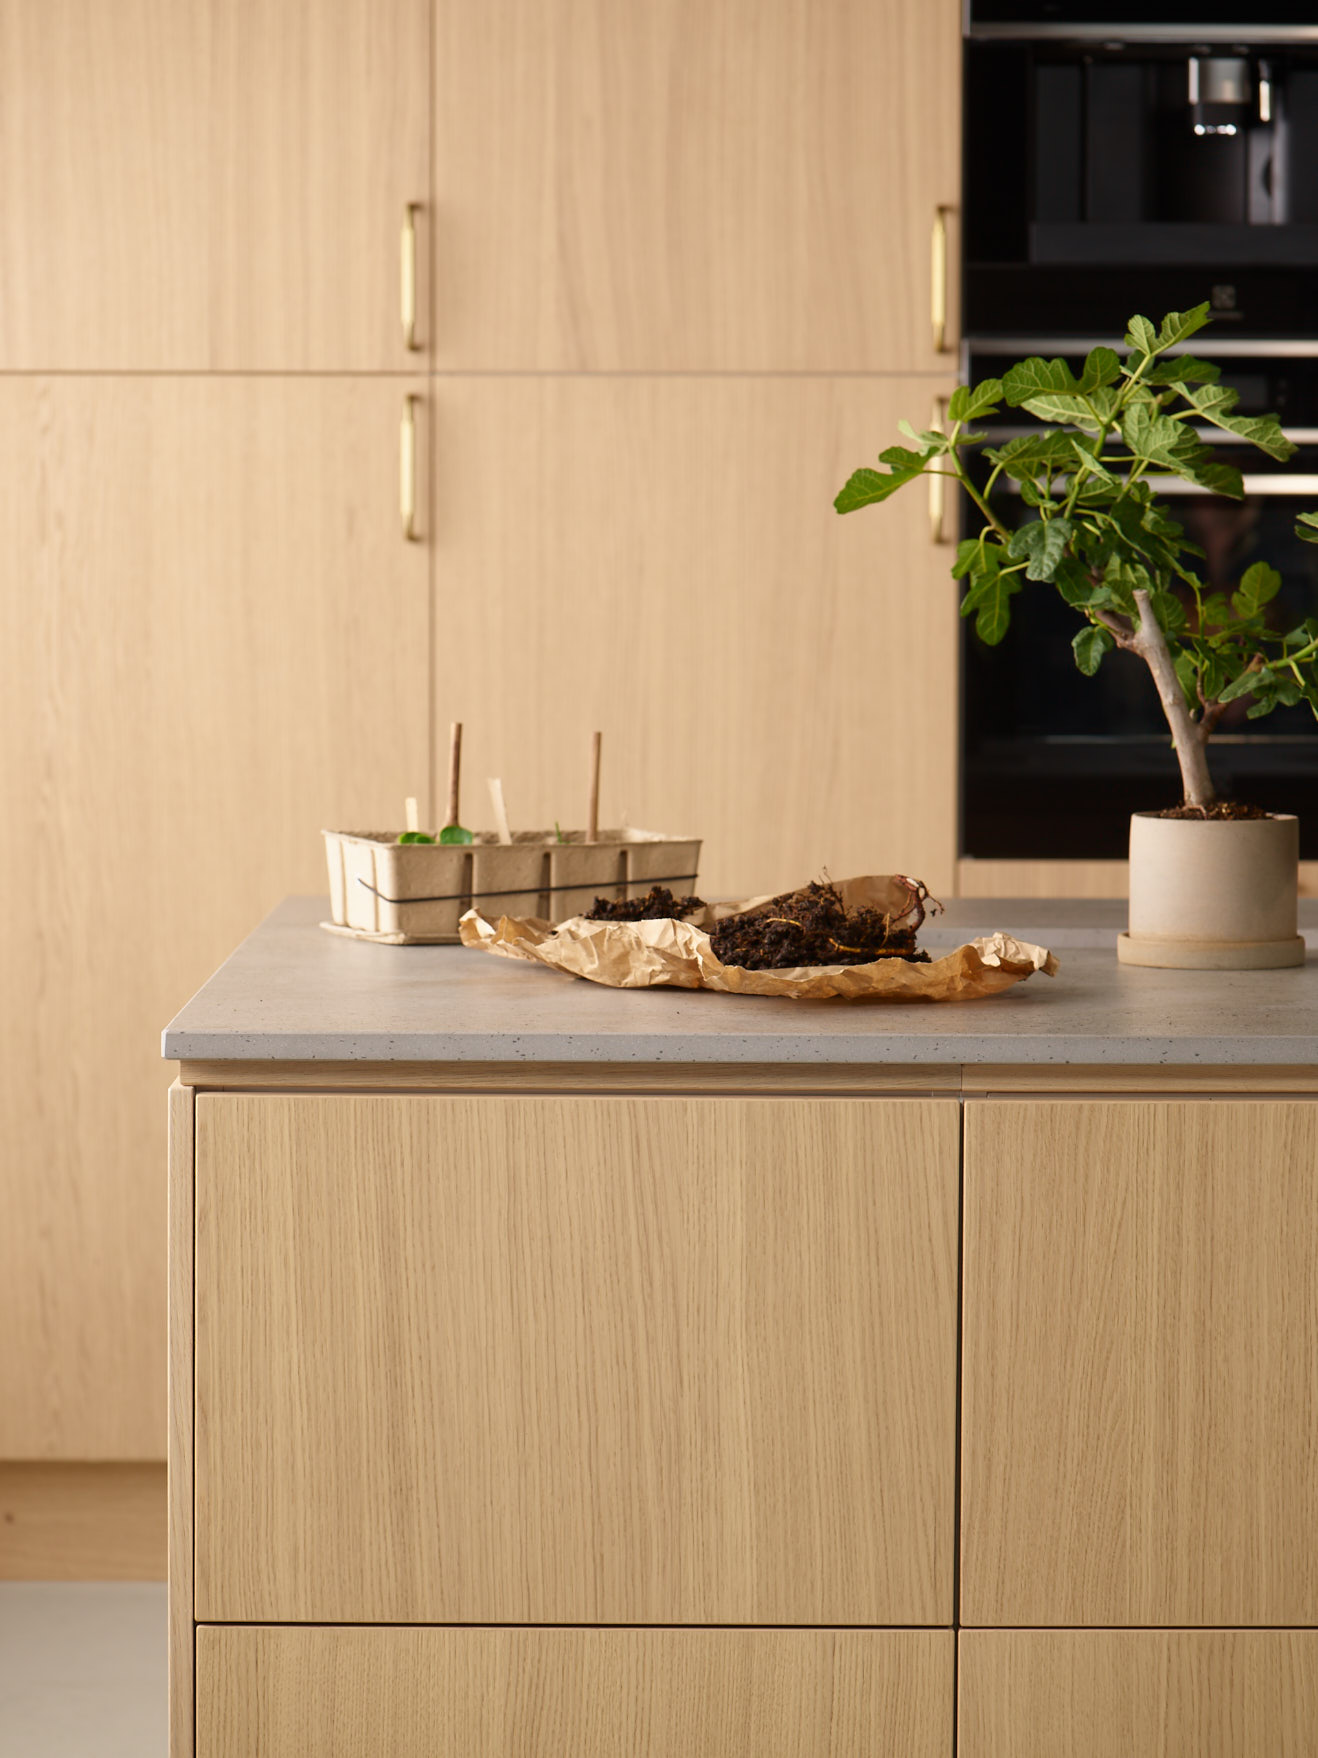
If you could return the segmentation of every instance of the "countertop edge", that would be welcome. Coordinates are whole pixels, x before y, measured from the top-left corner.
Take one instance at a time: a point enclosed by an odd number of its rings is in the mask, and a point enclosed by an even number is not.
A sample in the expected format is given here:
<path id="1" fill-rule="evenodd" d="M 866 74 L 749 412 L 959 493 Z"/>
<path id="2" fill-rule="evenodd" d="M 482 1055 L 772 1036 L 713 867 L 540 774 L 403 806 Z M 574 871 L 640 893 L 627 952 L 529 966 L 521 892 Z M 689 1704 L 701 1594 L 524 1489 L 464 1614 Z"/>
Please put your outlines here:
<path id="1" fill-rule="evenodd" d="M 203 1033 L 165 1030 L 162 1056 L 170 1061 L 425 1063 L 573 1064 L 728 1065 L 970 1066 L 1013 1063 L 1022 1066 L 1318 1066 L 1318 1036 L 1169 1038 L 996 1036 L 982 1039 L 957 1037 L 951 1042 L 905 1038 L 893 1043 L 891 1055 L 877 1054 L 872 1036 L 786 1039 L 722 1036 L 711 1045 L 630 1034 L 618 1040 L 585 1036 L 510 1039 L 505 1035 L 343 1037 L 327 1049 L 325 1035 Z"/>

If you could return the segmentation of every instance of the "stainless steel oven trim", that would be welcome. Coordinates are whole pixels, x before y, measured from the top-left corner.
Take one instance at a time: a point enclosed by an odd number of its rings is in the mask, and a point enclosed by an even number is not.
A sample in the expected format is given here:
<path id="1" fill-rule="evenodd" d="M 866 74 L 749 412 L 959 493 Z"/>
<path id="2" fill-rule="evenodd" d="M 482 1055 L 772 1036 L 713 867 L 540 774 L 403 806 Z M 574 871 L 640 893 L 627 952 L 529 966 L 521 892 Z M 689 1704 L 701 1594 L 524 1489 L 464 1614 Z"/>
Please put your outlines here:
<path id="1" fill-rule="evenodd" d="M 1243 482 L 1245 496 L 1304 498 L 1318 497 L 1318 474 L 1302 474 L 1272 475 L 1244 474 Z M 1177 476 L 1149 475 L 1143 479 L 1160 495 L 1170 497 L 1202 496 L 1210 492 Z"/>
<path id="2" fill-rule="evenodd" d="M 1059 23 L 1033 22 L 1013 23 L 984 22 L 967 26 L 964 33 L 973 40 L 1058 41 L 1128 43 L 1228 45 L 1278 45 L 1318 42 L 1318 25 L 1263 25 L 1246 23 L 1205 26 L 1147 23 Z"/>
<path id="3" fill-rule="evenodd" d="M 991 422 L 983 430 L 990 434 L 995 443 L 1017 438 L 1031 437 L 1043 431 L 1043 426 L 1039 424 L 1026 425 Z M 1205 428 L 1188 424 L 1186 429 L 1202 442 L 1210 445 L 1246 447 L 1248 443 L 1230 432 L 1215 428 Z M 1289 427 L 1282 430 L 1285 437 L 1299 445 L 1318 444 L 1318 428 Z"/>
<path id="4" fill-rule="evenodd" d="M 1242 479 L 1245 497 L 1318 499 L 1318 474 L 1289 474 L 1245 474 Z M 1149 474 L 1142 479 L 1161 497 L 1206 497 L 1211 491 L 1173 475 Z M 1019 486 L 1009 478 L 1003 485 L 1003 491 L 1014 497 L 1019 496 Z"/>
<path id="5" fill-rule="evenodd" d="M 1119 353 L 1130 352 L 1110 337 L 1090 336 L 970 335 L 963 340 L 968 352 L 994 357 L 1026 353 L 1079 354 L 1099 346 L 1114 346 Z M 1188 354 L 1206 358 L 1318 358 L 1318 338 L 1305 338 L 1198 340 L 1165 350 L 1167 355 Z"/>

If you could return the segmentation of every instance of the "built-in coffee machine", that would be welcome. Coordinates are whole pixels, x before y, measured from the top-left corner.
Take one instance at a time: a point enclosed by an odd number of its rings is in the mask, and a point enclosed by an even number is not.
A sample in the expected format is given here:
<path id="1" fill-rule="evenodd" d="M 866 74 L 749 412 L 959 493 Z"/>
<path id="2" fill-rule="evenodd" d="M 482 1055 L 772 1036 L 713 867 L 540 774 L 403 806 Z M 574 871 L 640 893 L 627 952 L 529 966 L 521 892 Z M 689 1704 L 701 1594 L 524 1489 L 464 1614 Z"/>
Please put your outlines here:
<path id="1" fill-rule="evenodd" d="M 1318 0 L 1289 5 L 1083 5 L 1054 0 L 969 0 L 965 55 L 964 374 L 977 381 L 1029 352 L 1080 359 L 1091 345 L 1117 342 L 1131 312 L 1153 316 L 1209 301 L 1216 321 L 1190 345 L 1240 391 L 1242 412 L 1276 410 L 1301 449 L 1286 467 L 1225 444 L 1221 455 L 1247 473 L 1244 503 L 1164 484 L 1180 517 L 1208 553 L 1204 566 L 1214 585 L 1229 585 L 1256 558 L 1282 569 L 1278 616 L 1318 614 L 1318 550 L 1293 540 L 1294 513 L 1318 508 Z M 963 853 L 984 858 L 1123 857 L 1130 810 L 1172 803 L 1178 773 L 1145 668 L 1118 653 L 1089 681 L 1075 673 L 1069 643 L 1076 617 L 1047 587 L 1019 598 L 1006 642 L 989 651 L 967 630 L 963 664 Z M 1300 812 L 1306 858 L 1318 858 L 1318 725 L 1307 710 L 1271 716 L 1256 733 L 1240 718 L 1214 738 L 1215 766 L 1223 790 L 1266 806 Z M 1001 512 L 1016 521 L 1026 510 L 1006 494 Z M 1232 437 L 1209 428 L 1200 436 L 1215 445 Z"/>

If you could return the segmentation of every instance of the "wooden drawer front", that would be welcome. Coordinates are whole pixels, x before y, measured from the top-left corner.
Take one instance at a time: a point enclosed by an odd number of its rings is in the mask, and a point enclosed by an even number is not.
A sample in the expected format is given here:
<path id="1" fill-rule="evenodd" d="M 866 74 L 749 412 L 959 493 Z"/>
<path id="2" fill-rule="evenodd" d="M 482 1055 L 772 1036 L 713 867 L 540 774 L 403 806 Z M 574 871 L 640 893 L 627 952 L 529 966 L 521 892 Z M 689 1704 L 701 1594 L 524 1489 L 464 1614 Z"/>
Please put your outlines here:
<path id="1" fill-rule="evenodd" d="M 1318 1622 L 1318 1105 L 1272 1099 L 1265 1102 L 980 1102 L 966 1105 L 962 1560 L 963 1621 L 989 1625 L 1300 1625 Z"/>
<path id="2" fill-rule="evenodd" d="M 905 1758 L 945 1758 L 952 1748 L 953 1654 L 950 1631 L 759 1631 L 689 1630 L 262 1628 L 228 1626 L 197 1631 L 197 1758 L 520 1758 L 747 1758 L 870 1758 L 891 1752 Z"/>
<path id="3" fill-rule="evenodd" d="M 317 1622 L 934 1624 L 951 1622 L 958 1114 L 955 1101 L 204 1096 L 197 1101 L 196 1544 L 198 1619 Z"/>
<path id="4" fill-rule="evenodd" d="M 959 1758 L 1312 1758 L 1318 1738 L 1318 1631 L 964 1631 L 959 1641 Z"/>

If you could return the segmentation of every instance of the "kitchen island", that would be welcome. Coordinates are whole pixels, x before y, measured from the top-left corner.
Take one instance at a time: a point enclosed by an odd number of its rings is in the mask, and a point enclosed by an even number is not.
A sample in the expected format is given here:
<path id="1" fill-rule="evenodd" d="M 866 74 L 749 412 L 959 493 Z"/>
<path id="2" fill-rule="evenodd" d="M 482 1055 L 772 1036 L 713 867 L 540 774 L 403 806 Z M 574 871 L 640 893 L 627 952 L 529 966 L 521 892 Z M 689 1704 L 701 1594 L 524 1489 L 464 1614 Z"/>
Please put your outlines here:
<path id="1" fill-rule="evenodd" d="M 318 899 L 284 903 L 168 1027 L 163 1050 L 181 1066 L 171 1097 L 171 1576 L 174 1758 L 341 1757 L 645 1758 L 951 1758 L 1287 1758 L 1313 1752 L 1318 1701 L 1318 973 L 1197 973 L 1118 966 L 1119 905 L 956 904 L 921 936 L 932 951 L 996 926 L 1053 947 L 1062 966 L 988 1002 L 923 1007 L 787 1001 L 662 990 L 619 993 L 465 949 L 376 947 L 321 933 Z"/>

